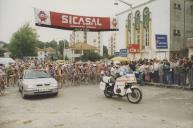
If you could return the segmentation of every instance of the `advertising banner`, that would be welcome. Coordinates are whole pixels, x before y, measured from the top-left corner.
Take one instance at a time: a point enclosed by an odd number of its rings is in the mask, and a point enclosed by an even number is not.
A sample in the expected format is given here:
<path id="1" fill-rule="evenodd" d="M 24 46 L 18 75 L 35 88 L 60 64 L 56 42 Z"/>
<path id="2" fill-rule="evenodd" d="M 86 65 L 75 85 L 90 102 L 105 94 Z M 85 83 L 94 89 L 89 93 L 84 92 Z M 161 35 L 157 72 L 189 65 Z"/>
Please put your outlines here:
<path id="1" fill-rule="evenodd" d="M 121 57 L 127 57 L 128 55 L 128 50 L 126 49 L 120 49 L 120 53 L 119 53 Z"/>
<path id="2" fill-rule="evenodd" d="M 167 35 L 155 35 L 156 44 L 156 48 L 159 49 L 168 49 Z"/>
<path id="3" fill-rule="evenodd" d="M 99 17 L 85 16 L 81 16 L 69 14 L 62 13 L 49 11 L 46 11 L 38 9 L 34 9 L 35 15 L 35 24 L 38 26 L 49 27 L 61 29 L 84 31 L 118 31 L 118 23 L 116 18 L 104 17 Z"/>
<path id="4" fill-rule="evenodd" d="M 128 47 L 129 53 L 139 53 L 140 52 L 140 48 L 139 44 L 129 44 Z"/>

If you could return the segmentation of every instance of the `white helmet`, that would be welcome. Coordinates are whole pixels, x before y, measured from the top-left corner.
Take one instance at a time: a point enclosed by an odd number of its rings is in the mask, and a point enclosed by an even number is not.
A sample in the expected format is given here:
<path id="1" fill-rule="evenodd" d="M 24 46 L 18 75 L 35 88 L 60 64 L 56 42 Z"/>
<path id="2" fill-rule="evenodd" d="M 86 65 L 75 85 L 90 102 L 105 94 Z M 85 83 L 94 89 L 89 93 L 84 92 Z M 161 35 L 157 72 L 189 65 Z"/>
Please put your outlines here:
<path id="1" fill-rule="evenodd" d="M 124 73 L 122 70 L 119 74 L 120 74 L 121 77 L 122 75 L 123 77 Z"/>
<path id="2" fill-rule="evenodd" d="M 102 69 L 101 74 L 102 75 L 106 74 L 105 73 Z"/>
<path id="3" fill-rule="evenodd" d="M 120 67 L 120 63 L 121 64 L 119 61 L 115 61 L 114 64 L 115 67 Z"/>

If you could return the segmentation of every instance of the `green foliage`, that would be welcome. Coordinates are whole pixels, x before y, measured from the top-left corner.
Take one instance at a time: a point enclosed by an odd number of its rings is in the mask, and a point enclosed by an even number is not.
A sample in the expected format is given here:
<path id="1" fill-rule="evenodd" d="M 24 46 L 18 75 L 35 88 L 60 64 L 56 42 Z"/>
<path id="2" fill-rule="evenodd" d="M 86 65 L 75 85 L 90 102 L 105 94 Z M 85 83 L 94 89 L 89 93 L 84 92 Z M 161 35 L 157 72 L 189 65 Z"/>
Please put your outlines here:
<path id="1" fill-rule="evenodd" d="M 67 60 L 69 60 L 68 56 L 66 55 L 64 59 Z"/>
<path id="2" fill-rule="evenodd" d="M 8 51 L 7 50 L 8 44 L 2 41 L 0 41 L 1 46 L 0 49 L 0 57 L 4 57 L 4 53 Z"/>
<path id="3" fill-rule="evenodd" d="M 63 55 L 59 55 L 58 57 L 61 61 L 62 59 L 63 61 L 64 57 Z"/>
<path id="4" fill-rule="evenodd" d="M 103 56 L 106 58 L 108 58 L 108 51 L 107 46 L 104 46 L 103 44 Z"/>
<path id="5" fill-rule="evenodd" d="M 85 53 L 79 58 L 83 61 L 89 61 L 87 60 L 93 61 L 97 61 L 103 58 L 97 53 L 93 52 L 88 52 L 86 53 Z"/>
<path id="6" fill-rule="evenodd" d="M 36 43 L 38 39 L 38 36 L 34 29 L 31 27 L 30 26 L 28 22 L 27 24 L 23 25 L 18 31 L 13 34 L 10 42 L 9 49 L 11 53 L 11 57 L 12 56 L 15 58 L 22 58 L 26 56 L 35 56 L 37 54 L 36 51 Z"/>
<path id="7" fill-rule="evenodd" d="M 8 49 L 9 45 L 10 44 L 5 43 L 3 47 L 4 49 Z"/>
<path id="8" fill-rule="evenodd" d="M 43 49 L 45 45 L 45 43 L 41 41 L 37 41 L 36 43 L 36 47 Z"/>
<path id="9" fill-rule="evenodd" d="M 0 49 L 0 57 L 4 57 L 4 53 L 7 52 L 3 49 Z"/>
<path id="10" fill-rule="evenodd" d="M 47 43 L 47 47 L 51 47 L 55 49 L 56 51 L 58 47 L 57 42 L 58 41 L 53 40 Z"/>
<path id="11" fill-rule="evenodd" d="M 59 42 L 59 46 L 58 47 L 60 55 L 63 56 L 64 51 L 64 47 L 65 41 L 64 40 L 60 40 Z"/>
<path id="12" fill-rule="evenodd" d="M 64 48 L 70 47 L 69 46 L 69 45 L 68 41 L 64 39 L 65 40 L 61 40 L 58 42 L 54 40 L 50 41 L 51 42 L 47 42 L 37 41 L 36 43 L 36 47 L 41 48 L 41 49 L 50 47 L 56 50 L 57 51 L 56 55 L 55 55 L 51 57 L 54 61 L 56 58 L 63 59 L 64 57 L 63 58 Z"/>
<path id="13" fill-rule="evenodd" d="M 65 43 L 65 48 L 68 48 L 69 47 L 69 43 L 66 39 L 65 41 L 64 45 Z"/>

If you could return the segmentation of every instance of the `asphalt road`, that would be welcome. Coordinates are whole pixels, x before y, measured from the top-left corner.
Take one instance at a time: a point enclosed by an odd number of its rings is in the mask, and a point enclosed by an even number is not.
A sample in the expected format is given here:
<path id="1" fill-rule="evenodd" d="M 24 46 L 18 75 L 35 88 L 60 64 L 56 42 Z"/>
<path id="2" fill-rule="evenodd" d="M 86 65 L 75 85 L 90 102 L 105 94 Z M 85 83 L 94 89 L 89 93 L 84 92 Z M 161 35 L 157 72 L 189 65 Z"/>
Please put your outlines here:
<path id="1" fill-rule="evenodd" d="M 11 87 L 7 89 L 6 95 L 0 97 L 0 128 L 193 128 L 193 92 L 174 89 L 151 87 L 142 87 L 143 95 L 143 99 L 141 103 L 136 105 L 132 104 L 127 101 L 126 97 L 122 98 L 117 98 L 109 99 L 105 98 L 102 92 L 100 91 L 98 86 L 88 85 L 84 86 L 66 87 L 61 89 L 57 97 L 47 96 L 39 97 L 35 97 L 25 100 L 22 99 L 17 87 Z"/>

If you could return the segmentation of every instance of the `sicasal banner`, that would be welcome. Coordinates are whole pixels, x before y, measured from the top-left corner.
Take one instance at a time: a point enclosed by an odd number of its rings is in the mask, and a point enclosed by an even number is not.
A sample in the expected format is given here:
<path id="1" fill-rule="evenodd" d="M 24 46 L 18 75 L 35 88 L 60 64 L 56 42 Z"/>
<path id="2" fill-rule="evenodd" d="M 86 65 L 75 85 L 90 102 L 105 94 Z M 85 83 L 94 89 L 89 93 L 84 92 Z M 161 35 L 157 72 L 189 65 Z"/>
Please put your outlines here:
<path id="1" fill-rule="evenodd" d="M 74 30 L 80 30 L 86 31 L 84 30 L 91 31 L 117 31 L 118 29 L 118 23 L 116 18 L 104 17 L 99 17 L 85 16 L 81 16 L 69 14 L 62 13 L 49 11 L 46 11 L 38 9 L 34 9 L 35 11 L 35 24 L 38 26 L 49 27 L 61 29 Z"/>

